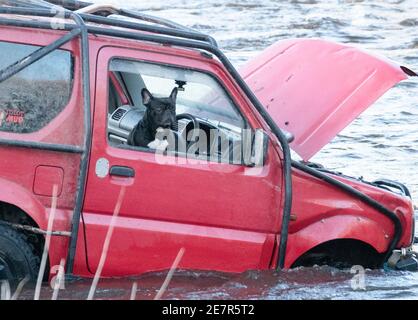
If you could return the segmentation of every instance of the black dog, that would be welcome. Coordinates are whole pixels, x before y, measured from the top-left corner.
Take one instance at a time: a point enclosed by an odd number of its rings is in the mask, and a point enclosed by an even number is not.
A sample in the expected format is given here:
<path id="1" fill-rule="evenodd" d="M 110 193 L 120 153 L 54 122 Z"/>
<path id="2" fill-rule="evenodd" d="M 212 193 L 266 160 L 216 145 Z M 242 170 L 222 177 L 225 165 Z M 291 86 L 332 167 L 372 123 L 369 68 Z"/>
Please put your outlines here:
<path id="1" fill-rule="evenodd" d="M 174 130 L 176 121 L 176 100 L 178 89 L 175 87 L 168 98 L 155 98 L 146 88 L 142 89 L 141 93 L 143 101 L 143 105 L 147 108 L 144 116 L 133 129 L 128 138 L 128 144 L 133 146 L 148 147 L 148 144 L 156 139 L 157 128 L 169 129 Z"/>

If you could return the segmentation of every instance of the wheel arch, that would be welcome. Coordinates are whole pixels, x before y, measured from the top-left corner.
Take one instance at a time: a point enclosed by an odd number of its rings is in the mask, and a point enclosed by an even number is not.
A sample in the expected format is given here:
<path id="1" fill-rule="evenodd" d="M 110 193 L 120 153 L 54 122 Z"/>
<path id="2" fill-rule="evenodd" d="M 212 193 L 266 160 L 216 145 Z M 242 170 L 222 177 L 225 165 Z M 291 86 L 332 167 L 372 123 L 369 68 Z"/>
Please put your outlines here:
<path id="1" fill-rule="evenodd" d="M 19 185 L 13 182 L 0 178 L 0 190 L 2 191 L 0 194 L 0 203 L 6 204 L 14 206 L 19 209 L 23 212 L 35 222 L 36 226 L 42 229 L 46 229 L 47 225 L 47 217 L 46 208 L 37 200 L 33 194 L 26 189 Z"/>
<path id="2" fill-rule="evenodd" d="M 364 217 L 345 215 L 343 216 L 335 216 L 317 221 L 296 232 L 289 235 L 289 244 L 286 256 L 286 268 L 292 267 L 297 260 L 319 246 L 329 244 L 336 241 L 357 241 L 357 244 L 371 247 L 378 254 L 384 253 L 387 249 L 394 230 L 385 230 L 384 226 L 374 220 Z"/>

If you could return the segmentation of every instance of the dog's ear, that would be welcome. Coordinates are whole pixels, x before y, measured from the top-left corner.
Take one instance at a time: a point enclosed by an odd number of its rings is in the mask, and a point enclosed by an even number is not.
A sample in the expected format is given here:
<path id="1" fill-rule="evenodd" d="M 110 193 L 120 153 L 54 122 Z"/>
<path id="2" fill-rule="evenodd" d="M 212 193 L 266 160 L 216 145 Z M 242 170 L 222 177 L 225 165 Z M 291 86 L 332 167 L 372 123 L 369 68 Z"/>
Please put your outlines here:
<path id="1" fill-rule="evenodd" d="M 142 97 L 143 101 L 142 100 L 144 106 L 148 105 L 153 97 L 151 93 L 145 88 L 143 88 L 141 92 Z"/>
<path id="2" fill-rule="evenodd" d="M 178 92 L 178 88 L 177 87 L 173 88 L 173 89 L 170 95 L 170 98 L 174 104 L 176 101 L 177 94 Z"/>

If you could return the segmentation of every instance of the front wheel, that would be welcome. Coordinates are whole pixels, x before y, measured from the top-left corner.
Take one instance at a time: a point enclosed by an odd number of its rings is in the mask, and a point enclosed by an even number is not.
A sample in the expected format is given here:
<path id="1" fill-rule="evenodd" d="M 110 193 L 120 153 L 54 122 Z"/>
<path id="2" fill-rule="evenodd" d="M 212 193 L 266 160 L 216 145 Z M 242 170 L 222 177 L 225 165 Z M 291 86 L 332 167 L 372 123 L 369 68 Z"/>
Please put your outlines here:
<path id="1" fill-rule="evenodd" d="M 8 280 L 12 287 L 26 277 L 32 282 L 36 281 L 38 275 L 40 263 L 40 259 L 35 250 L 28 240 L 25 234 L 22 233 L 7 225 L 0 224 L 0 280 Z"/>

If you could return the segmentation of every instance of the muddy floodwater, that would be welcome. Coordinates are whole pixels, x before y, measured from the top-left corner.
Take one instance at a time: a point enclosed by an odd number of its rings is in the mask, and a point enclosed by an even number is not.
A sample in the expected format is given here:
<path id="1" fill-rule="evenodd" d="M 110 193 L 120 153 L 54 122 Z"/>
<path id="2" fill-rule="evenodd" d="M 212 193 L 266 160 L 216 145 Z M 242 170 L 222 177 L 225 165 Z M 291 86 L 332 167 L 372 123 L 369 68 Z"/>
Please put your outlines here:
<path id="1" fill-rule="evenodd" d="M 362 47 L 379 53 L 407 65 L 412 69 L 418 70 L 418 0 L 338 0 L 240 1 L 222 0 L 114 1 L 106 0 L 148 13 L 176 21 L 214 36 L 233 63 L 238 66 L 278 40 L 294 37 L 319 37 Z M 328 267 L 312 267 L 280 272 L 266 271 L 249 271 L 242 274 L 226 274 L 210 272 L 176 272 L 163 298 L 176 299 L 418 299 L 418 273 L 381 270 L 365 270 L 364 285 L 359 287 L 350 270 L 339 270 Z M 410 188 L 414 198 L 418 200 L 418 80 L 408 80 L 394 88 L 357 119 L 316 156 L 312 159 L 333 169 L 369 180 L 383 177 L 400 181 Z M 163 272 L 132 278 L 100 280 L 95 298 L 102 299 L 129 299 L 133 282 L 137 283 L 136 299 L 152 299 L 163 282 L 167 273 Z M 92 280 L 80 279 L 66 285 L 66 289 L 59 293 L 59 299 L 86 299 Z M 52 292 L 48 287 L 44 287 L 41 294 L 43 299 L 50 299 Z M 29 299 L 33 298 L 33 291 L 25 290 L 20 298 Z"/>

